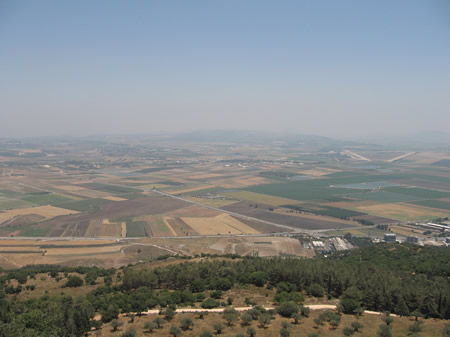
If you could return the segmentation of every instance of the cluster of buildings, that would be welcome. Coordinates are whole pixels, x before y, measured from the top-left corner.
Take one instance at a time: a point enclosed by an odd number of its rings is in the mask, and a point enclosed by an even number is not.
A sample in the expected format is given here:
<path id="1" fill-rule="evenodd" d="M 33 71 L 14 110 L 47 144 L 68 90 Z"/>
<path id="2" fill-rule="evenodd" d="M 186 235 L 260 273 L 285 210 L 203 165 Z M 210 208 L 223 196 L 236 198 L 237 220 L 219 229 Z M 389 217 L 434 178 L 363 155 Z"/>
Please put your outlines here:
<path id="1" fill-rule="evenodd" d="M 313 248 L 316 252 L 321 254 L 323 255 L 327 255 L 337 251 L 340 251 L 355 248 L 352 244 L 345 239 L 343 238 L 338 237 L 335 237 L 324 240 L 325 241 L 315 240 L 311 241 L 309 245 L 311 246 L 306 248 Z"/>
<path id="2" fill-rule="evenodd" d="M 409 243 L 422 245 L 439 246 L 450 246 L 450 237 L 444 237 L 422 238 L 420 239 L 416 236 L 408 236 L 405 238 L 397 238 L 397 235 L 392 233 L 387 233 L 389 234 L 384 234 L 384 236 L 383 241 L 389 243 Z"/>

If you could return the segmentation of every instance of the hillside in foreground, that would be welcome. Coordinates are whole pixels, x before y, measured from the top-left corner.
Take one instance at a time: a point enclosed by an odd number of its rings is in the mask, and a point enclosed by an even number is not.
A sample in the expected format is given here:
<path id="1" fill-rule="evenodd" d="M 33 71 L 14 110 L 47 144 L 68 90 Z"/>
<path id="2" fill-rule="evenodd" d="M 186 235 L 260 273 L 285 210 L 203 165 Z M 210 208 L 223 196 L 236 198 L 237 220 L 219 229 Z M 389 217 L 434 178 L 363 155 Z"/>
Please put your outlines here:
<path id="1" fill-rule="evenodd" d="M 405 246 L 382 244 L 336 255 L 329 259 L 267 258 L 228 256 L 204 256 L 196 258 L 173 257 L 116 269 L 104 269 L 93 267 L 64 267 L 53 265 L 32 266 L 1 273 L 0 336 L 81 336 L 87 333 L 93 336 L 133 336 L 132 327 L 139 336 L 209 336 L 205 329 L 211 333 L 223 330 L 222 336 L 234 336 L 241 333 L 251 337 L 254 328 L 257 336 L 328 336 L 341 336 L 345 335 L 370 336 L 442 336 L 450 315 L 449 248 Z M 174 313 L 183 308 L 196 308 L 196 313 Z M 390 312 L 391 316 L 369 313 L 363 311 Z M 160 329 L 154 327 L 158 320 L 163 324 Z M 237 312 L 232 308 L 245 308 Z M 202 315 L 202 311 L 212 311 Z M 424 270 L 423 265 L 431 267 Z M 358 323 L 364 327 L 358 329 Z"/>

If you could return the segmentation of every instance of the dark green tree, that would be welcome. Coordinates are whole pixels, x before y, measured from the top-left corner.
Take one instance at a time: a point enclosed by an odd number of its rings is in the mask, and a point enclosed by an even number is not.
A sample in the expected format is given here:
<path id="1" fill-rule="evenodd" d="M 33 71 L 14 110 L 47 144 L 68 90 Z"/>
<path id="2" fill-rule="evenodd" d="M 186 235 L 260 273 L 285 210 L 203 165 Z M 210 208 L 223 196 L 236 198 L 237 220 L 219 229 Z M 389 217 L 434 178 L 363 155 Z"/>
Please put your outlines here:
<path id="1" fill-rule="evenodd" d="M 357 308 L 358 309 L 361 305 L 361 292 L 355 287 L 349 287 L 344 293 L 340 301 L 340 306 L 342 307 L 342 311 L 347 314 L 353 314 Z"/>
<path id="2" fill-rule="evenodd" d="M 299 309 L 299 307 L 293 302 L 283 302 L 280 306 L 276 308 L 276 312 L 283 317 L 290 318 L 294 313 L 298 313 Z"/>

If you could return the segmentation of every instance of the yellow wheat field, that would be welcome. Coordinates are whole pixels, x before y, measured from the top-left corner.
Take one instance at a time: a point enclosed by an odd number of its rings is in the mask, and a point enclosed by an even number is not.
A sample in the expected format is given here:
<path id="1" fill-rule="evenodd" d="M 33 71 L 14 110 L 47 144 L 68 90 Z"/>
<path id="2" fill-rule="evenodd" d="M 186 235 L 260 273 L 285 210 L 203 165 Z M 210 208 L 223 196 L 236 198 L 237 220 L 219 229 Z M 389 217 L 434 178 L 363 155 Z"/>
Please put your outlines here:
<path id="1" fill-rule="evenodd" d="M 194 230 L 202 235 L 230 234 L 258 234 L 259 232 L 252 228 L 244 224 L 227 214 L 221 214 L 217 216 L 210 218 L 197 218 L 183 217 L 182 220 L 187 224 Z"/>
<path id="2" fill-rule="evenodd" d="M 112 196 L 108 196 L 106 197 L 102 197 L 102 199 L 104 199 L 112 201 L 123 201 L 128 199 Z"/>

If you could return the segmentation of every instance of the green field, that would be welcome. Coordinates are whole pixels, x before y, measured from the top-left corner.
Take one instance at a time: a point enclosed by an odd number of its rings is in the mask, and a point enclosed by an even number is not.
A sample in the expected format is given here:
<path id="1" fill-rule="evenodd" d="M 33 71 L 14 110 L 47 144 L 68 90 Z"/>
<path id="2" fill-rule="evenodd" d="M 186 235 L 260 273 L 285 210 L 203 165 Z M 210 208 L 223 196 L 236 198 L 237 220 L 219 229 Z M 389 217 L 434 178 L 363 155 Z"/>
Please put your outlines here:
<path id="1" fill-rule="evenodd" d="M 75 197 L 52 193 L 53 194 L 42 195 L 38 195 L 28 196 L 21 199 L 40 206 L 43 205 L 52 205 L 69 202 L 72 202 L 80 199 Z"/>
<path id="2" fill-rule="evenodd" d="M 48 224 L 36 223 L 34 224 L 30 224 L 19 226 L 14 227 L 15 231 L 16 230 L 20 229 L 22 231 L 22 235 L 24 236 L 35 237 L 42 237 L 44 236 L 52 230 L 55 226 L 55 224 Z"/>
<path id="3" fill-rule="evenodd" d="M 126 217 L 124 218 L 118 219 L 114 222 L 126 222 L 127 232 L 127 237 L 145 237 L 147 236 L 145 228 L 147 224 L 143 221 L 134 221 L 132 217 Z"/>
<path id="4" fill-rule="evenodd" d="M 417 197 L 417 199 L 423 198 L 424 199 L 429 199 L 450 198 L 450 192 L 446 192 L 427 189 L 421 188 L 411 187 L 413 188 L 401 187 L 391 187 L 384 189 L 387 191 L 415 197 Z"/>
<path id="5" fill-rule="evenodd" d="M 362 190 L 334 187 L 330 187 L 336 185 L 351 184 L 378 181 L 383 181 L 389 179 L 394 179 L 399 177 L 396 175 L 366 175 L 357 173 L 353 175 L 349 175 L 345 172 L 339 172 L 338 177 L 292 182 L 285 184 L 281 183 L 275 184 L 268 184 L 252 186 L 244 189 L 245 190 L 258 193 L 267 194 L 301 201 L 312 200 L 326 200 L 333 197 L 355 193 L 360 193 Z"/>
<path id="6" fill-rule="evenodd" d="M 383 202 L 405 202 L 414 201 L 418 199 L 417 197 L 407 195 L 403 194 L 390 192 L 382 190 L 366 192 L 357 193 L 353 193 L 348 196 L 351 198 L 356 198 L 362 200 L 376 201 Z"/>
<path id="7" fill-rule="evenodd" d="M 19 198 L 24 195 L 22 193 L 11 190 L 0 190 L 0 196 L 4 196 L 10 198 Z"/>
<path id="8" fill-rule="evenodd" d="M 3 211 L 11 209 L 24 208 L 31 207 L 35 205 L 31 203 L 20 199 L 7 199 L 5 200 L 0 200 L 0 211 Z"/>
<path id="9" fill-rule="evenodd" d="M 329 206 L 319 205 L 321 206 L 311 205 L 282 205 L 281 207 L 304 212 L 307 212 L 319 215 L 328 216 L 339 218 L 345 218 L 364 215 L 368 213 L 364 213 L 346 209 Z"/>
<path id="10" fill-rule="evenodd" d="M 155 217 L 157 216 L 153 217 L 151 224 L 152 229 L 156 230 L 158 232 L 170 232 L 169 228 L 167 226 L 164 221 L 161 217 Z"/>
<path id="11" fill-rule="evenodd" d="M 448 167 L 450 168 L 450 159 L 445 159 L 432 163 L 433 166 Z"/>
<path id="12" fill-rule="evenodd" d="M 412 204 L 428 207 L 439 209 L 446 210 L 450 211 L 450 203 L 448 202 L 437 200 L 419 200 L 421 201 L 409 202 Z"/>
<path id="13" fill-rule="evenodd" d="M 115 196 L 122 198 L 130 200 L 143 197 L 145 196 L 142 193 L 138 192 L 133 192 L 131 193 L 119 194 Z"/>

